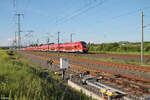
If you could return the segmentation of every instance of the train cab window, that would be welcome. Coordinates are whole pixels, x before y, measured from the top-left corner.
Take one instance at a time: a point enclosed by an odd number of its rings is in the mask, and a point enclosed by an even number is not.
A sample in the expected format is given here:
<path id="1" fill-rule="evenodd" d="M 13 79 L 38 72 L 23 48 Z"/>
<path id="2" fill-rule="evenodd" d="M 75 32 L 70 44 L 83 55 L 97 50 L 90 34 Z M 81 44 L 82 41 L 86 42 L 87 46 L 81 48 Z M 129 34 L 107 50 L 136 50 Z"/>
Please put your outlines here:
<path id="1" fill-rule="evenodd" d="M 85 42 L 81 42 L 83 47 L 83 48 L 87 48 L 87 44 Z"/>

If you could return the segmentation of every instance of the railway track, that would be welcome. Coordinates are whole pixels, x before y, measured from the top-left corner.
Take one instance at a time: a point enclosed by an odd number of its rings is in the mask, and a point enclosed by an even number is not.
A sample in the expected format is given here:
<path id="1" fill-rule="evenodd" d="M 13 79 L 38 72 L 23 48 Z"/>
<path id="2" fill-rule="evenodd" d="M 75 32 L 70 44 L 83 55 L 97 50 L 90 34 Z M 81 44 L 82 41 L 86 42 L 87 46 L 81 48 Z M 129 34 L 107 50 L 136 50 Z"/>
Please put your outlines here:
<path id="1" fill-rule="evenodd" d="M 91 67 L 82 65 L 80 64 L 70 63 L 71 67 L 70 65 L 70 69 L 80 72 L 83 72 L 90 71 L 90 74 L 95 77 L 102 77 L 103 75 L 103 79 L 102 80 L 108 81 L 114 83 L 118 85 L 120 85 L 124 87 L 132 88 L 132 90 L 137 91 L 136 90 L 140 91 L 138 93 L 142 93 L 140 92 L 147 94 L 149 94 L 150 92 L 150 80 L 149 80 L 142 78 L 136 77 L 126 74 L 122 74 L 115 72 L 110 71 L 98 68 Z M 53 56 L 47 55 L 47 56 L 45 55 L 41 54 L 41 55 L 39 54 L 37 55 L 33 53 L 34 54 L 27 52 L 29 53 L 24 53 L 27 54 L 30 56 L 32 56 L 39 59 L 43 60 L 47 60 L 51 59 L 48 56 L 50 56 L 51 58 L 52 60 L 53 58 L 54 63 L 59 65 L 59 61 L 56 56 L 55 59 Z M 98 74 L 97 73 L 97 72 L 104 73 L 100 75 Z M 136 93 L 138 92 L 134 92 Z"/>
<path id="2" fill-rule="evenodd" d="M 150 75 L 149 76 L 150 72 L 150 67 L 141 66 L 139 65 L 135 65 L 123 64 L 111 62 L 98 60 L 87 59 L 76 57 L 67 56 L 63 55 L 56 55 L 38 52 L 34 52 L 32 53 L 37 54 L 43 56 L 43 55 L 48 56 L 52 56 L 50 57 L 54 56 L 59 59 L 61 57 L 66 57 L 70 59 L 68 60 L 72 60 L 71 61 L 79 63 L 79 61 L 83 63 L 85 64 L 83 65 L 90 66 L 88 65 L 92 66 L 106 68 L 110 70 L 117 70 L 122 72 L 123 69 L 128 71 L 129 72 L 131 73 L 129 74 L 135 74 L 137 76 L 144 76 L 144 77 L 149 79 Z M 120 69 L 122 70 L 119 70 Z"/>
<path id="3" fill-rule="evenodd" d="M 124 74 L 129 74 L 135 77 L 143 77 L 147 79 L 145 80 L 150 80 L 150 68 L 145 67 L 141 66 L 133 65 L 128 65 L 116 63 L 106 62 L 102 62 L 102 63 L 99 61 L 91 60 L 76 58 L 72 57 L 66 57 L 69 58 L 69 59 L 71 63 L 75 63 L 80 64 L 86 66 L 93 66 L 91 67 L 96 69 L 100 68 L 104 70 L 107 70 L 108 72 L 108 70 L 112 72 L 114 71 L 115 72 L 124 72 Z M 59 60 L 60 57 L 64 57 L 66 56 L 62 56 L 58 55 L 54 57 L 54 55 L 50 55 L 45 53 L 46 54 L 41 53 L 43 54 L 39 54 L 34 52 L 32 53 L 40 55 L 42 56 L 53 57 L 53 60 Z"/>
<path id="4" fill-rule="evenodd" d="M 88 57 L 93 58 L 109 58 L 118 60 L 122 60 L 133 61 L 140 62 L 141 58 L 140 55 L 136 55 L 122 54 L 111 54 L 97 53 L 65 53 L 61 52 L 61 54 L 65 55 L 76 56 Z M 150 63 L 150 56 L 146 55 L 144 56 L 144 60 L 146 63 Z M 57 53 L 56 51 L 55 53 Z"/>

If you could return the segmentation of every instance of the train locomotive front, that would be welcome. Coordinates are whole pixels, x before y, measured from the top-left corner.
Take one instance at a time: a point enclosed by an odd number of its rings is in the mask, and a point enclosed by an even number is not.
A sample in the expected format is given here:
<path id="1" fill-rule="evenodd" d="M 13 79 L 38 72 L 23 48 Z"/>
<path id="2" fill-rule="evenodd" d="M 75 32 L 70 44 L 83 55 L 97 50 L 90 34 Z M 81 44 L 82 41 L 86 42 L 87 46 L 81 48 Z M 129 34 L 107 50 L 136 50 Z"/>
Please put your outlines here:
<path id="1" fill-rule="evenodd" d="M 88 47 L 86 43 L 87 42 L 81 41 L 80 42 L 82 46 L 82 51 L 83 53 L 87 53 L 88 51 Z"/>

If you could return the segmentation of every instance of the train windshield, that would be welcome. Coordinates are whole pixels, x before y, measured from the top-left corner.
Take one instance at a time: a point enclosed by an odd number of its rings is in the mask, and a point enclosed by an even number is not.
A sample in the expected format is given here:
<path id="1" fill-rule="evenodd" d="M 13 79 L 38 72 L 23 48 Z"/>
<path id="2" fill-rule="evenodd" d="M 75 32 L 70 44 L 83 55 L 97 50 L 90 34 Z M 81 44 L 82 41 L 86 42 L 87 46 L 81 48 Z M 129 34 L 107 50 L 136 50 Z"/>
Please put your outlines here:
<path id="1" fill-rule="evenodd" d="M 87 48 L 87 44 L 85 42 L 81 42 L 81 43 L 83 47 L 83 48 Z"/>

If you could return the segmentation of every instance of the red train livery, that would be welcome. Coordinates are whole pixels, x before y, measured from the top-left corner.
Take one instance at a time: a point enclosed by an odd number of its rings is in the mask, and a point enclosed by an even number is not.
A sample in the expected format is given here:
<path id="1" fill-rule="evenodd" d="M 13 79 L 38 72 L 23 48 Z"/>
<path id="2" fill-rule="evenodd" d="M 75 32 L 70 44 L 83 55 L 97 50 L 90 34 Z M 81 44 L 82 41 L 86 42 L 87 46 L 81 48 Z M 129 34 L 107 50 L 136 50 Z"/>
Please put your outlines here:
<path id="1" fill-rule="evenodd" d="M 67 43 L 61 44 L 57 45 L 59 44 L 48 44 L 50 45 L 46 44 L 41 46 L 27 47 L 23 49 L 28 50 L 43 51 L 55 51 L 70 52 L 81 52 L 85 53 L 88 52 L 88 47 L 86 43 L 87 42 L 81 41 L 79 42 Z"/>

